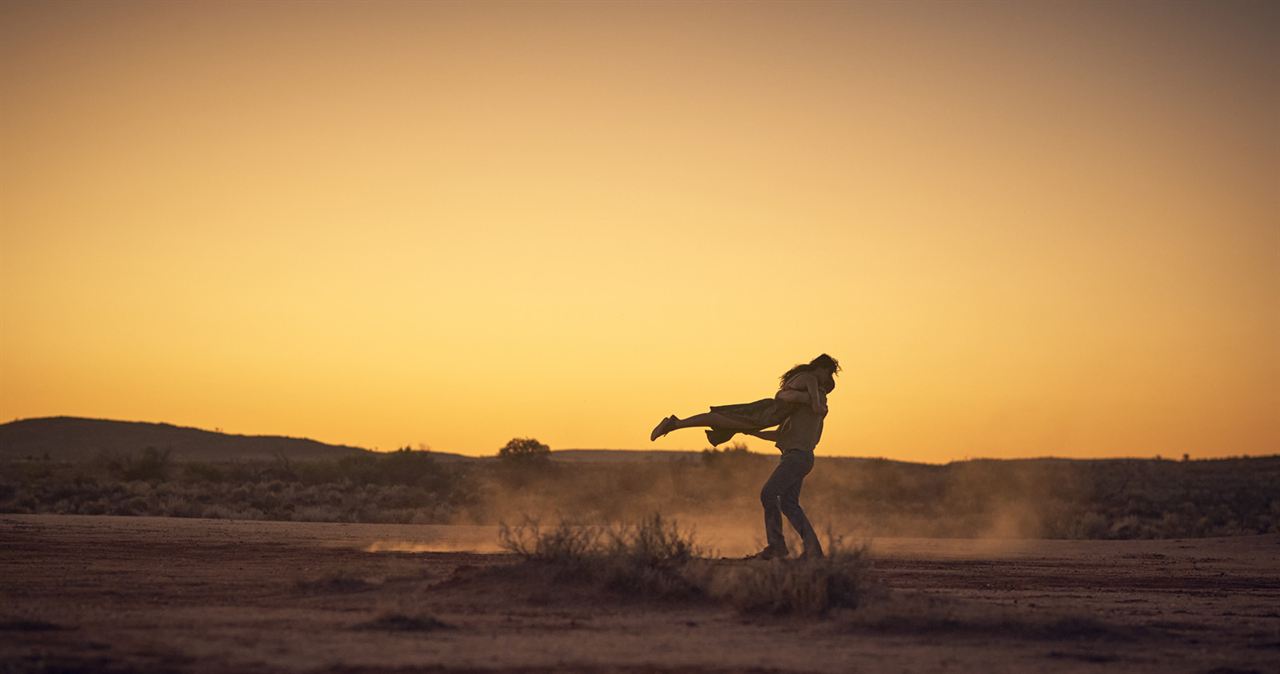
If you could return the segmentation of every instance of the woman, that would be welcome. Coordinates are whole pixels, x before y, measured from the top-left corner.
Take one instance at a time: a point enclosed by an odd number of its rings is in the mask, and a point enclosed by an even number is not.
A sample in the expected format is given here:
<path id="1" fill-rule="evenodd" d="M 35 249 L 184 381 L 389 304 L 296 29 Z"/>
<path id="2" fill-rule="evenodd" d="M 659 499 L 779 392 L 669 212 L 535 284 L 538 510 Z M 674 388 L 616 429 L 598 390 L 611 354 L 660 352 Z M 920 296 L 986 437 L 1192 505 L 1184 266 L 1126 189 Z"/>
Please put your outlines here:
<path id="1" fill-rule="evenodd" d="M 762 559 L 787 557 L 787 549 L 781 526 L 781 516 L 785 515 L 804 543 L 804 557 L 821 557 L 823 553 L 818 538 L 799 503 L 799 496 L 803 481 L 814 465 L 814 450 L 820 439 L 827 411 L 826 396 L 835 388 L 834 375 L 840 371 L 839 361 L 826 354 L 822 354 L 808 363 L 795 366 L 780 377 L 781 386 L 774 398 L 736 405 L 712 406 L 710 412 L 681 419 L 673 415 L 663 419 L 651 433 L 651 440 L 681 428 L 706 426 L 708 439 L 717 445 L 739 431 L 773 442 L 782 453 L 779 465 L 762 488 L 761 494 L 768 546 L 752 557 Z M 779 428 L 773 431 L 763 430 L 775 425 Z"/>
<path id="2" fill-rule="evenodd" d="M 694 415 L 684 419 L 671 415 L 659 422 L 651 434 L 651 442 L 677 429 L 696 427 L 708 427 L 706 434 L 712 446 L 722 444 L 739 432 L 749 433 L 779 425 L 793 412 L 796 404 L 809 404 L 816 412 L 823 387 L 827 393 L 835 387 L 833 374 L 825 374 L 821 381 L 814 377 L 804 377 L 799 375 L 820 370 L 833 373 L 839 369 L 838 361 L 824 353 L 809 363 L 795 366 L 781 376 L 779 390 L 774 397 L 762 399 L 753 402 L 710 407 L 711 412 Z"/>

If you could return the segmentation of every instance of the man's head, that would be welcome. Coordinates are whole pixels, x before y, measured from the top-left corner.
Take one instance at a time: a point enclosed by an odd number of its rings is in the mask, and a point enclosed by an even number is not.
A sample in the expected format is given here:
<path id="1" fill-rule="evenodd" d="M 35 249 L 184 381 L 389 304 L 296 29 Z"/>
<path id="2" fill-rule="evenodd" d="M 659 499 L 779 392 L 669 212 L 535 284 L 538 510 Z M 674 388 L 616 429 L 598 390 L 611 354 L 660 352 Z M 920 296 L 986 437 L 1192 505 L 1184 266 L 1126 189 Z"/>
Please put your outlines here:
<path id="1" fill-rule="evenodd" d="M 841 369 L 838 361 L 829 355 L 824 353 L 813 359 L 809 364 L 813 368 L 822 371 L 833 377 Z"/>
<path id="2" fill-rule="evenodd" d="M 801 372 L 809 372 L 815 374 L 826 392 L 831 392 L 835 386 L 834 375 L 841 370 L 837 360 L 824 353 L 809 362 L 796 365 L 783 374 L 779 379 L 783 386 L 794 375 Z"/>

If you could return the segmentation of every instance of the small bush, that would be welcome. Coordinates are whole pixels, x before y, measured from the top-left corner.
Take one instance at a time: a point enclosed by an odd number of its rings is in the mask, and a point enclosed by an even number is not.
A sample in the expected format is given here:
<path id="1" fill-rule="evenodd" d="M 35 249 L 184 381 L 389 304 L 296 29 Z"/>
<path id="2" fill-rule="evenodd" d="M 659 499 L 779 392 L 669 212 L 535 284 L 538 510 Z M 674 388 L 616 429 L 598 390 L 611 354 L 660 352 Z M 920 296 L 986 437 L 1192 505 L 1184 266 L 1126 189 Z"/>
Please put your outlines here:
<path id="1" fill-rule="evenodd" d="M 346 479 L 356 484 L 393 485 L 412 485 L 441 490 L 448 484 L 453 471 L 437 463 L 430 452 L 403 448 L 398 450 L 382 454 L 369 454 L 347 457 L 338 460 L 336 464 L 300 464 L 293 470 L 307 481 Z"/>
<path id="2" fill-rule="evenodd" d="M 154 447 L 146 447 L 136 455 L 126 456 L 122 458 L 112 457 L 105 457 L 106 468 L 116 477 L 128 481 L 134 481 L 157 482 L 165 480 L 168 475 L 171 462 L 171 449 L 162 450 Z"/>
<path id="3" fill-rule="evenodd" d="M 706 559 L 692 532 L 681 529 L 675 521 L 654 514 L 637 524 L 596 527 L 562 523 L 545 530 L 530 518 L 515 526 L 500 525 L 501 546 L 531 563 L 548 564 L 570 571 L 557 577 L 596 582 L 611 591 L 629 596 L 660 599 L 708 597 L 731 604 L 745 612 L 766 612 L 780 614 L 822 615 L 835 608 L 856 608 L 873 583 L 870 574 L 871 565 L 866 545 L 848 547 L 839 537 L 829 536 L 827 557 L 808 560 L 792 560 L 716 562 Z"/>
<path id="4" fill-rule="evenodd" d="M 603 552 L 600 544 L 602 527 L 563 522 L 545 531 L 537 519 L 527 517 L 521 522 L 513 526 L 501 521 L 499 525 L 499 542 L 501 547 L 529 561 L 548 562 L 560 564 L 581 564 L 589 557 L 600 556 Z"/>
<path id="5" fill-rule="evenodd" d="M 659 514 L 653 514 L 636 525 L 609 528 L 606 533 L 607 542 L 601 562 L 599 575 L 608 589 L 624 594 L 668 599 L 675 598 L 691 598 L 704 594 L 705 590 L 697 580 L 691 564 L 702 553 L 691 531 L 682 530 L 674 520 L 665 519 Z"/>
<path id="6" fill-rule="evenodd" d="M 616 527 L 608 530 L 608 546 L 607 551 L 610 556 L 625 557 L 644 565 L 657 566 L 671 566 L 688 562 L 700 554 L 702 549 L 696 544 L 693 532 L 681 529 L 676 521 L 655 513 L 641 521 L 638 525 Z"/>
<path id="7" fill-rule="evenodd" d="M 743 611 L 779 614 L 823 615 L 836 608 L 857 608 L 870 590 L 878 589 L 871 576 L 872 566 L 867 544 L 852 546 L 846 544 L 838 537 L 828 534 L 827 555 L 821 558 L 786 560 L 749 561 L 724 568 L 723 573 L 712 579 L 714 593 Z"/>
<path id="8" fill-rule="evenodd" d="M 216 465 L 208 463 L 195 462 L 184 465 L 184 476 L 186 480 L 194 482 L 212 482 L 210 483 L 222 482 L 226 477 L 223 470 Z"/>
<path id="9" fill-rule="evenodd" d="M 550 450 L 549 446 L 540 442 L 534 438 L 514 438 L 498 451 L 499 459 L 509 461 L 532 462 L 544 462 L 550 459 Z"/>
<path id="10" fill-rule="evenodd" d="M 700 554 L 691 532 L 681 529 L 675 521 L 653 514 L 635 525 L 592 526 L 563 522 L 544 530 L 536 520 L 527 518 L 521 523 L 513 526 L 502 523 L 498 532 L 501 546 L 533 563 L 549 564 L 570 572 L 561 576 L 596 582 L 615 593 L 652 598 L 686 598 L 701 594 L 702 590 L 689 574 L 689 564 Z"/>

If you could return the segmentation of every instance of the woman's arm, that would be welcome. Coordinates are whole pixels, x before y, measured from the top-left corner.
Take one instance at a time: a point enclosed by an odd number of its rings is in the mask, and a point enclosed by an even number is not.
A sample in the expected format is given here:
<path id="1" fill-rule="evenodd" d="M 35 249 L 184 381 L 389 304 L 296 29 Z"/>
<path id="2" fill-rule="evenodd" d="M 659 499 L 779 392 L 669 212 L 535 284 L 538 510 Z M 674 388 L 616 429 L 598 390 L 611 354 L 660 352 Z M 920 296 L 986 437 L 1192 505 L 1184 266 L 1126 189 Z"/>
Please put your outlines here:
<path id="1" fill-rule="evenodd" d="M 775 395 L 775 399 L 782 402 L 805 404 L 810 405 L 814 412 L 819 413 L 823 412 L 824 405 L 821 390 L 816 376 L 811 373 L 805 372 L 795 376 L 784 384 L 782 389 Z"/>
<path id="2" fill-rule="evenodd" d="M 784 389 L 778 392 L 775 396 L 776 400 L 783 402 L 803 404 L 810 404 L 810 396 L 808 392 L 800 390 Z"/>
<path id="3" fill-rule="evenodd" d="M 781 402 L 804 404 L 810 404 L 810 398 L 805 386 L 806 373 L 799 373 L 786 380 L 775 395 L 775 399 Z"/>

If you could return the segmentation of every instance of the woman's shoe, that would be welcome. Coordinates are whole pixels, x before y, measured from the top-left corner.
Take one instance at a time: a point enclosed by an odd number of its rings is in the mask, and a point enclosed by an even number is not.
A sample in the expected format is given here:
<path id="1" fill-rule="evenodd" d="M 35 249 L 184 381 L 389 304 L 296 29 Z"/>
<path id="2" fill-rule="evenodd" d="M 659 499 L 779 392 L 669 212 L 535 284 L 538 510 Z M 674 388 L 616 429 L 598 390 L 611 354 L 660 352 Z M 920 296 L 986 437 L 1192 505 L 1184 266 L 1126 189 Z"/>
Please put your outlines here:
<path id="1" fill-rule="evenodd" d="M 673 414 L 661 420 L 651 433 L 651 442 L 668 433 L 671 422 L 677 418 Z"/>

